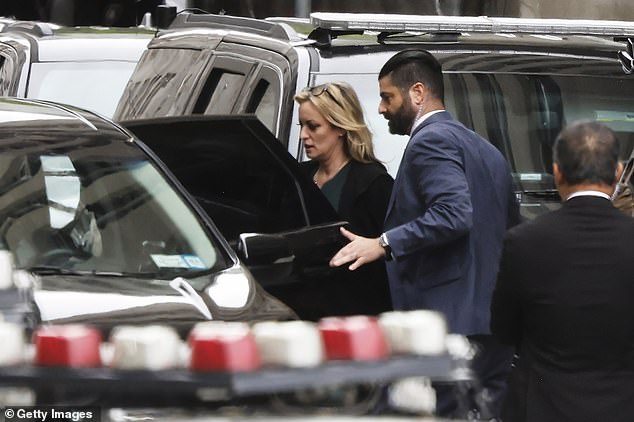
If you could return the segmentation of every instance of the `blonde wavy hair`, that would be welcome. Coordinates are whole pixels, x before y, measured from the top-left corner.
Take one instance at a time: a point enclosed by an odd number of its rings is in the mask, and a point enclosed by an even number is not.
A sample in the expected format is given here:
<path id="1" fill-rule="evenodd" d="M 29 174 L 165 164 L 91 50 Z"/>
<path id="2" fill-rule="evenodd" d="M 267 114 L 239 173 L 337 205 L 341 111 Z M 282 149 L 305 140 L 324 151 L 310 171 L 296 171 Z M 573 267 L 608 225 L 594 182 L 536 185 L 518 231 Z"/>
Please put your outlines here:
<path id="1" fill-rule="evenodd" d="M 294 98 L 300 104 L 310 101 L 330 124 L 346 131 L 344 150 L 353 160 L 365 163 L 379 162 L 374 153 L 372 135 L 365 121 L 363 111 L 357 95 L 353 88 L 345 82 L 331 82 L 312 87 L 308 87 L 299 92 Z"/>

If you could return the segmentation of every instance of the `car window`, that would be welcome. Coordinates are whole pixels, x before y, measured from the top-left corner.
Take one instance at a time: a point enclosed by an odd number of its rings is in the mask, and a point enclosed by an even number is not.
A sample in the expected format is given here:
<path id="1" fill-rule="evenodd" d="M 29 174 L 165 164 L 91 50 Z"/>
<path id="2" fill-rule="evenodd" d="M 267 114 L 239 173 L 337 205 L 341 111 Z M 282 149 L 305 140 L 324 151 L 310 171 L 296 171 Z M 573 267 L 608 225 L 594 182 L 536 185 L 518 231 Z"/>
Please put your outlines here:
<path id="1" fill-rule="evenodd" d="M 226 114 L 230 113 L 245 83 L 246 76 L 243 74 L 235 73 L 228 71 L 217 69 L 212 72 L 210 79 L 216 79 L 217 81 L 214 85 L 214 89 L 203 113 L 208 115 L 221 114 Z"/>
<path id="2" fill-rule="evenodd" d="M 260 125 L 243 124 L 238 120 L 217 120 L 196 119 L 173 122 L 129 122 L 124 124 L 155 152 L 193 196 L 218 227 L 224 236 L 232 242 L 236 241 L 239 234 L 251 232 L 272 233 L 304 227 L 308 224 L 303 202 L 309 200 L 300 196 L 300 189 L 294 175 L 280 159 L 281 154 L 293 164 L 297 165 L 274 137 Z M 267 142 L 260 137 L 266 136 L 271 139 Z M 276 152 L 271 151 L 272 146 L 278 147 Z M 315 205 L 311 211 L 315 212 L 319 208 Z M 325 217 L 333 217 L 323 211 Z"/>
<path id="3" fill-rule="evenodd" d="M 82 148 L 72 148 L 77 143 L 72 138 L 58 143 L 39 142 L 35 134 L 31 139 L 17 139 L 0 143 L 0 246 L 13 252 L 17 266 L 22 268 L 47 267 L 75 271 L 124 273 L 155 278 L 171 279 L 179 275 L 228 267 L 226 255 L 193 212 L 153 164 L 131 143 L 112 143 L 105 137 L 96 137 L 89 141 L 78 139 Z"/>
<path id="4" fill-rule="evenodd" d="M 4 54 L 0 53 L 0 95 L 4 96 L 8 96 L 15 95 L 16 83 L 15 72 L 16 74 L 15 63 L 11 57 Z"/>
<path id="5" fill-rule="evenodd" d="M 206 84 L 213 92 L 213 98 L 204 100 L 207 107 L 205 114 L 220 114 L 224 113 L 241 114 L 253 114 L 274 134 L 279 135 L 279 112 L 283 94 L 282 89 L 284 77 L 290 75 L 290 66 L 286 58 L 269 50 L 241 44 L 223 42 L 218 45 L 212 65 L 213 69 L 210 77 Z M 218 90 L 228 91 L 235 96 L 219 105 L 216 99 Z M 231 74 L 234 84 L 230 89 L 217 82 L 222 74 L 225 79 L 230 77 L 226 74 Z M 237 76 L 243 74 L 243 79 Z M 286 144 L 286 138 L 281 140 Z M 196 109 L 201 108 L 198 103 Z"/>
<path id="6" fill-rule="evenodd" d="M 31 74 L 28 87 L 27 98 L 42 99 L 68 104 L 96 112 L 108 117 L 112 116 L 122 93 L 137 63 L 120 61 L 72 63 L 62 62 L 32 63 Z"/>
<path id="7" fill-rule="evenodd" d="M 199 83 L 211 53 L 193 49 L 149 49 L 143 55 L 137 66 L 137 70 L 131 76 L 114 114 L 114 119 L 119 120 L 123 116 L 127 119 L 149 117 L 156 117 L 187 114 L 192 107 L 192 98 L 196 98 L 203 84 Z"/>
<path id="8" fill-rule="evenodd" d="M 212 115 L 244 113 L 254 114 L 274 134 L 278 125 L 277 121 L 280 86 L 280 82 L 272 68 L 260 66 L 254 80 L 252 74 L 255 66 L 252 62 L 230 57 L 217 57 L 213 63 L 213 68 L 197 100 L 193 110 L 193 114 L 201 114 Z"/>
<path id="9" fill-rule="evenodd" d="M 248 102 L 244 112 L 255 114 L 258 119 L 273 133 L 277 133 L 278 123 L 278 105 L 280 101 L 279 95 L 280 91 L 280 82 L 275 71 L 268 67 L 262 67 L 258 75 L 258 79 L 256 83 L 252 84 L 253 88 L 250 92 Z"/>

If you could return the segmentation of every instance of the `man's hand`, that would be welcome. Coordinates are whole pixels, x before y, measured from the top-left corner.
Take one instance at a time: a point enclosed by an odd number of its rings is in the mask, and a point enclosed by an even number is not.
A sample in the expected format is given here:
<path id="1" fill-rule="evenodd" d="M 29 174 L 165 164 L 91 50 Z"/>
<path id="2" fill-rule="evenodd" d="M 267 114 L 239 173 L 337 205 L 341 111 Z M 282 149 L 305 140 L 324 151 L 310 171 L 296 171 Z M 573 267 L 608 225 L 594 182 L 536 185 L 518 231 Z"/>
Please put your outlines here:
<path id="1" fill-rule="evenodd" d="M 330 267 L 337 267 L 352 262 L 348 269 L 354 270 L 365 264 L 376 260 L 385 256 L 385 250 L 379 243 L 378 238 L 366 238 L 355 234 L 343 228 L 340 228 L 342 235 L 351 241 L 348 244 L 338 251 L 335 256 L 330 260 Z"/>

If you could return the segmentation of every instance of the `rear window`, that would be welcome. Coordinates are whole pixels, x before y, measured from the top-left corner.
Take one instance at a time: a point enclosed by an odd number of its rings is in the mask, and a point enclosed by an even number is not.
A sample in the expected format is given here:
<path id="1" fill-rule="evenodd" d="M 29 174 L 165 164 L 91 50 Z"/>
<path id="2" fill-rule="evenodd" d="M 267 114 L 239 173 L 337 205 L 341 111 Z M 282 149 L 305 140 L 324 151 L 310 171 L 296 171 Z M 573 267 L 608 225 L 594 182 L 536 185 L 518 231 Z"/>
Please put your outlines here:
<path id="1" fill-rule="evenodd" d="M 198 50 L 176 49 L 151 49 L 146 51 L 139 62 L 137 69 L 131 77 L 115 113 L 115 119 L 120 119 L 122 115 L 126 119 L 134 119 L 181 115 L 185 113 L 192 97 L 199 89 L 199 81 L 211 53 Z"/>

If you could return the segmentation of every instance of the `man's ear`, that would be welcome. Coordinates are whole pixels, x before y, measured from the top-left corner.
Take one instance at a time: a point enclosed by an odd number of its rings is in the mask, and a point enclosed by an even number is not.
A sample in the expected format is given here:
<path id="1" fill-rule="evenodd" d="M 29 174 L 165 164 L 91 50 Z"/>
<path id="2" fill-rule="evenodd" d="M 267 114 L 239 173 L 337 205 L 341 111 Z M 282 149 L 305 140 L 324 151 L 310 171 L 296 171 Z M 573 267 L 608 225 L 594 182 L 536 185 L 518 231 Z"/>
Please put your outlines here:
<path id="1" fill-rule="evenodd" d="M 620 161 L 619 161 L 616 168 L 615 177 L 613 184 L 615 184 L 619 181 L 624 170 L 624 166 L 622 162 Z"/>
<path id="2" fill-rule="evenodd" d="M 426 86 L 421 82 L 417 82 L 410 87 L 410 96 L 415 106 L 419 106 L 423 103 L 426 93 Z"/>
<path id="3" fill-rule="evenodd" d="M 558 187 L 564 184 L 565 184 L 565 179 L 558 164 L 554 162 L 552 166 L 555 185 Z"/>

